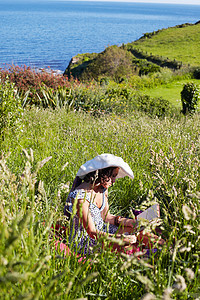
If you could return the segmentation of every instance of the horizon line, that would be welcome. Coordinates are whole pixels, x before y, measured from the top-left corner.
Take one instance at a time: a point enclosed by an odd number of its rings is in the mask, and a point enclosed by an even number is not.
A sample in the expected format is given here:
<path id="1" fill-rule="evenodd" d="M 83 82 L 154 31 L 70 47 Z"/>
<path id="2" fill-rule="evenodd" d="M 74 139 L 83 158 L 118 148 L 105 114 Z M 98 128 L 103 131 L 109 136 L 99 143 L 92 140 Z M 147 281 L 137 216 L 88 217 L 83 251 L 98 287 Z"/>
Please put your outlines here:
<path id="1" fill-rule="evenodd" d="M 166 0 L 162 1 L 158 0 L 123 0 L 58 0 L 61 2 L 67 1 L 72 2 L 119 2 L 124 3 L 122 2 L 131 3 L 141 3 L 147 4 L 145 3 L 154 4 L 164 4 L 187 5 L 195 5 L 199 6 L 200 4 L 199 0 L 198 0 L 198 4 L 196 0 L 191 2 L 192 1 L 185 0 L 187 1 L 183 3 L 183 0 Z M 49 0 L 52 1 L 56 1 L 54 0 Z"/>

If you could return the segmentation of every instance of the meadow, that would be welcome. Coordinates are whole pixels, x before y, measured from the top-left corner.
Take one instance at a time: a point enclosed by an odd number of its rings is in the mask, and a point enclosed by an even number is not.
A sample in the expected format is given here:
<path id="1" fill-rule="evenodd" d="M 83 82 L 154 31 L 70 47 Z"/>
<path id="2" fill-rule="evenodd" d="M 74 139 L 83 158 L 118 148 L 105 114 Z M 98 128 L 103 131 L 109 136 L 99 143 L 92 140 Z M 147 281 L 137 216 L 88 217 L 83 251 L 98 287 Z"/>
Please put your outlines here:
<path id="1" fill-rule="evenodd" d="M 188 81 L 188 79 L 183 79 L 172 82 L 170 82 L 164 85 L 159 85 L 155 87 L 149 88 L 145 88 L 141 89 L 142 94 L 152 96 L 150 97 L 156 98 L 161 97 L 169 101 L 176 107 L 180 109 L 181 109 L 182 105 L 181 100 L 181 92 L 183 88 L 183 87 Z M 190 81 L 199 86 L 199 80 L 191 79 Z"/>
<path id="2" fill-rule="evenodd" d="M 147 33 L 140 39 L 136 41 L 129 44 L 135 48 L 145 53 L 153 56 L 157 56 L 161 58 L 166 58 L 172 60 L 170 61 L 176 60 L 186 65 L 188 64 L 192 66 L 199 66 L 200 64 L 199 55 L 196 54 L 199 53 L 200 49 L 198 38 L 200 34 L 200 23 L 198 22 L 195 24 L 185 24 L 167 28 L 168 29 L 159 30 L 151 33 Z"/>
<path id="3" fill-rule="evenodd" d="M 93 84 L 86 85 L 76 82 L 68 82 L 67 88 L 56 92 L 46 89 L 42 101 L 41 90 L 31 90 L 37 97 L 37 102 L 29 93 L 21 91 L 14 85 L 7 81 L 1 84 L 1 112 L 0 209 L 0 289 L 1 299 L 157 299 L 200 299 L 200 269 L 199 265 L 200 245 L 200 227 L 199 223 L 200 201 L 200 118 L 198 112 L 185 116 L 176 110 L 164 113 L 160 106 L 157 112 L 143 102 L 144 108 L 131 104 L 134 100 L 131 87 L 118 86 L 114 83 L 104 86 Z M 156 252 L 147 257 L 140 253 L 129 256 L 125 254 L 116 255 L 107 247 L 94 253 L 80 261 L 76 253 L 66 254 L 60 248 L 55 246 L 56 237 L 52 228 L 58 221 L 68 228 L 70 224 L 63 216 L 63 210 L 69 189 L 81 164 L 100 153 L 112 153 L 122 157 L 131 167 L 135 176 L 134 181 L 128 178 L 120 179 L 110 188 L 109 197 L 111 211 L 116 214 L 132 217 L 132 208 L 143 209 L 158 201 L 161 208 L 161 218 L 159 222 L 167 243 Z M 104 241 L 105 246 L 112 241 L 106 237 Z M 153 226 L 147 226 L 146 230 L 154 230 Z"/>

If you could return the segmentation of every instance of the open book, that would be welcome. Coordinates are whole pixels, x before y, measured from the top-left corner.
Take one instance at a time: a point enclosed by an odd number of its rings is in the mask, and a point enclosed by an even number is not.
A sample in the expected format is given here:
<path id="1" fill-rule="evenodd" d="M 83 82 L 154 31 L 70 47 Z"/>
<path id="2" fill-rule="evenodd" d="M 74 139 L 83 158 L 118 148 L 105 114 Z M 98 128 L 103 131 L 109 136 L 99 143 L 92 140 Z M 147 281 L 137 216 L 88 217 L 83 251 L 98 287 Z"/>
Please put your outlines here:
<path id="1" fill-rule="evenodd" d="M 156 218 L 159 218 L 160 216 L 160 211 L 159 204 L 154 204 L 156 205 L 153 205 L 141 213 L 137 216 L 137 220 L 139 221 L 143 219 L 151 221 Z"/>

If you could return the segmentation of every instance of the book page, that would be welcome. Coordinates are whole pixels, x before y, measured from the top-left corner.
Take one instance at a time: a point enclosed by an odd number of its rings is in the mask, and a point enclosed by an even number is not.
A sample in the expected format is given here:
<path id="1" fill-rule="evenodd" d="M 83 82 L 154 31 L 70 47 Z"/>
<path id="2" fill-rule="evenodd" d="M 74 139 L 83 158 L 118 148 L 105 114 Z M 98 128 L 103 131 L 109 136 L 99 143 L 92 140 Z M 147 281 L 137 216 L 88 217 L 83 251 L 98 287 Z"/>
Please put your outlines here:
<path id="1" fill-rule="evenodd" d="M 156 218 L 160 217 L 160 213 L 159 206 L 160 205 L 157 204 L 153 205 L 137 216 L 137 220 L 144 219 L 145 219 L 150 221 Z"/>

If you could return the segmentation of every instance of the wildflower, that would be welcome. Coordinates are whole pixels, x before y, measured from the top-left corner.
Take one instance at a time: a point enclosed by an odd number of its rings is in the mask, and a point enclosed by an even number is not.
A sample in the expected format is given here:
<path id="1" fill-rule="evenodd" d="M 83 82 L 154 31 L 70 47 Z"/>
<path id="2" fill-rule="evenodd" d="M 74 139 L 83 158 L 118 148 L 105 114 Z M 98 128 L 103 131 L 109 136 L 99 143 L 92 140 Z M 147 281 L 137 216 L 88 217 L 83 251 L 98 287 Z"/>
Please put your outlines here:
<path id="1" fill-rule="evenodd" d="M 175 247 L 173 253 L 172 257 L 172 261 L 175 261 L 177 253 L 177 247 Z"/>
<path id="2" fill-rule="evenodd" d="M 183 213 L 186 220 L 189 220 L 195 218 L 195 216 L 190 208 L 191 207 L 186 206 L 188 205 L 183 205 L 182 208 Z"/>
<path id="3" fill-rule="evenodd" d="M 195 274 L 194 274 L 193 270 L 189 268 L 185 268 L 186 274 L 188 279 L 190 280 L 194 279 Z"/>
<path id="4" fill-rule="evenodd" d="M 169 287 L 170 288 L 165 289 L 163 296 L 163 298 L 161 299 L 166 300 L 171 300 L 171 297 L 170 296 L 173 291 L 173 289 Z"/>
<path id="5" fill-rule="evenodd" d="M 179 249 L 179 253 L 180 251 L 181 253 L 187 251 L 185 252 L 190 252 L 191 251 L 191 247 L 189 246 L 187 247 L 182 247 Z"/>
<path id="6" fill-rule="evenodd" d="M 184 225 L 184 229 L 186 229 L 189 233 L 194 234 L 196 233 L 191 229 L 194 228 L 190 225 Z"/>
<path id="7" fill-rule="evenodd" d="M 144 284 L 145 284 L 146 289 L 151 290 L 153 289 L 153 285 L 149 278 L 146 276 L 145 276 L 138 274 L 137 277 L 138 280 Z M 145 300 L 149 299 L 149 298 L 146 299 L 145 297 Z M 150 298 L 150 299 L 154 299 L 155 298 Z"/>
<path id="8" fill-rule="evenodd" d="M 38 188 L 38 192 L 42 195 L 46 195 L 45 188 L 44 190 L 44 185 L 43 181 L 40 180 L 39 183 Z"/>
<path id="9" fill-rule="evenodd" d="M 31 158 L 28 153 L 26 149 L 23 149 L 23 151 L 26 157 L 30 162 Z"/>
<path id="10" fill-rule="evenodd" d="M 61 171 L 63 171 L 66 167 L 68 164 L 68 162 L 66 163 L 62 166 Z"/>
<path id="11" fill-rule="evenodd" d="M 44 165 L 45 164 L 51 159 L 52 159 L 52 156 L 51 156 L 49 157 L 48 157 L 44 159 L 38 163 L 38 169 L 42 168 Z"/>
<path id="12" fill-rule="evenodd" d="M 179 291 L 181 292 L 185 290 L 187 286 L 185 282 L 185 281 L 184 277 L 180 275 L 176 275 L 176 281 L 173 286 L 173 288 L 174 288 Z"/>
<path id="13" fill-rule="evenodd" d="M 45 261 L 49 261 L 52 257 L 51 255 L 48 255 L 45 257 Z"/>
<path id="14" fill-rule="evenodd" d="M 61 190 L 63 190 L 65 192 L 69 192 L 70 183 L 68 182 L 65 184 L 61 184 L 60 189 Z"/>
<path id="15" fill-rule="evenodd" d="M 155 295 L 151 293 L 147 293 L 149 294 L 145 294 L 141 299 L 142 300 L 152 300 L 156 299 Z"/>
<path id="16" fill-rule="evenodd" d="M 177 196 L 178 194 L 176 189 L 173 185 L 172 189 L 174 193 L 175 198 L 177 198 Z"/>

